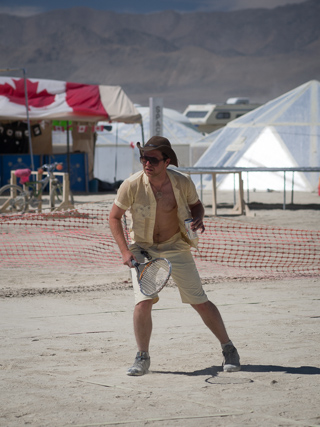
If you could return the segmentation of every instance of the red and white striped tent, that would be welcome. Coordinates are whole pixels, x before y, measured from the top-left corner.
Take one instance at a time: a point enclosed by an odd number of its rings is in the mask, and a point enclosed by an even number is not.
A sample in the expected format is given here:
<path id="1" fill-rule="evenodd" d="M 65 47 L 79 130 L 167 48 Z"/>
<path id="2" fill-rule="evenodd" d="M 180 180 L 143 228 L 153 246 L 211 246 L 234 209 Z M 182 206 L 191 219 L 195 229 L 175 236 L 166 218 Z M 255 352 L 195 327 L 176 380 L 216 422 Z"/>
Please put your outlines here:
<path id="1" fill-rule="evenodd" d="M 120 86 L 91 85 L 53 80 L 12 77 L 0 77 L 0 123 L 23 121 L 34 124 L 39 122 L 43 128 L 41 137 L 29 133 L 29 149 L 33 165 L 33 154 L 52 154 L 52 137 L 51 132 L 53 120 L 65 120 L 72 121 L 73 125 L 72 135 L 73 139 L 73 151 L 88 152 L 89 178 L 91 179 L 93 175 L 94 147 L 94 126 L 89 126 L 101 121 L 131 123 L 142 123 L 141 115 Z"/>
<path id="2" fill-rule="evenodd" d="M 27 78 L 26 82 L 28 98 L 29 119 L 34 121 L 44 119 L 99 122 L 100 120 L 130 123 L 141 123 L 141 116 L 130 100 L 120 86 L 89 85 L 85 84 L 53 80 Z M 0 120 L 27 120 L 26 108 L 25 83 L 23 78 L 5 77 L 0 77 Z"/>

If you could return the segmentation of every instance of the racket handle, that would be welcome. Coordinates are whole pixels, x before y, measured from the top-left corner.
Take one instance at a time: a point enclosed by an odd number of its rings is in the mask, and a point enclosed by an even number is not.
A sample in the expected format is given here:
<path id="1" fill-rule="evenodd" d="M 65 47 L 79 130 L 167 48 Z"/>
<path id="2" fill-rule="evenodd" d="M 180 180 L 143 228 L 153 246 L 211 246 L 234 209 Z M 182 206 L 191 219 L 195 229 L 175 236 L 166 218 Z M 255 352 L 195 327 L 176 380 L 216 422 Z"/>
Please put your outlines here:
<path id="1" fill-rule="evenodd" d="M 134 267 L 138 267 L 139 265 L 139 264 L 136 260 L 132 259 L 131 258 L 131 262 Z"/>

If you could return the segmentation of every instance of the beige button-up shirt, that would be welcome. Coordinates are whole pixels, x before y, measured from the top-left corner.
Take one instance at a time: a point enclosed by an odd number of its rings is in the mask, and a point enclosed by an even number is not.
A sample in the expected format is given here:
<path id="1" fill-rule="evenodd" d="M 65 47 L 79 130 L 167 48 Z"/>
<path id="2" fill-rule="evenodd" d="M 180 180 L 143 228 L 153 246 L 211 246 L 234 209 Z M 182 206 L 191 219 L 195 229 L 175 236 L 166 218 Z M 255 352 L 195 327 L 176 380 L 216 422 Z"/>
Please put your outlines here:
<path id="1" fill-rule="evenodd" d="M 157 204 L 148 178 L 143 171 L 141 171 L 131 176 L 123 182 L 119 188 L 116 198 L 115 203 L 118 207 L 124 210 L 129 210 L 132 219 L 129 231 L 132 241 L 145 245 L 153 245 L 153 236 L 155 221 Z M 173 190 L 177 204 L 177 212 L 182 238 L 192 246 L 197 247 L 198 239 L 189 240 L 185 229 L 184 220 L 191 218 L 191 213 L 188 205 L 194 205 L 199 199 L 195 186 L 190 177 L 172 169 L 167 169 L 167 173 L 172 185 Z"/>

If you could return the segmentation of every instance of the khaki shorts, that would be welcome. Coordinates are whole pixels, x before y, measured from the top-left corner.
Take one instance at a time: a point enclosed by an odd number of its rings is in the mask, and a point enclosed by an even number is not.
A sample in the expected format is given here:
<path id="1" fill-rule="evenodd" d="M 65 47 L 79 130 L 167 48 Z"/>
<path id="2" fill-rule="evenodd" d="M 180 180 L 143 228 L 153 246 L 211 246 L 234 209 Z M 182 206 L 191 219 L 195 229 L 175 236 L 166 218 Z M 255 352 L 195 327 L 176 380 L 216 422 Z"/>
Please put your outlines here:
<path id="1" fill-rule="evenodd" d="M 139 263 L 146 262 L 144 255 L 141 254 L 141 250 L 146 250 L 153 259 L 159 257 L 168 259 L 172 265 L 172 272 L 171 276 L 178 287 L 182 302 L 190 304 L 200 304 L 209 301 L 203 289 L 200 277 L 188 244 L 180 238 L 182 234 L 178 233 L 165 242 L 158 244 L 154 244 L 151 246 L 140 245 L 136 243 L 130 245 L 129 249 L 135 256 Z M 141 293 L 137 279 L 136 269 L 132 268 L 131 270 L 132 282 L 134 290 L 135 300 L 135 304 L 151 298 Z M 153 298 L 155 304 L 159 300 L 159 296 Z"/>

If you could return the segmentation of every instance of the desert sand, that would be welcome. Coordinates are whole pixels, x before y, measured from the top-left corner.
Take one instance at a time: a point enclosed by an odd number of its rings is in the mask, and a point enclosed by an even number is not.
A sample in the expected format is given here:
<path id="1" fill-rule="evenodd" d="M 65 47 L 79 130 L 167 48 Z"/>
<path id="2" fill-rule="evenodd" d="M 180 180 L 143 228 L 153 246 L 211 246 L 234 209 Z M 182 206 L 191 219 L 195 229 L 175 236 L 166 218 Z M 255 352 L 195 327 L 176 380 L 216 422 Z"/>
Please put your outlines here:
<path id="1" fill-rule="evenodd" d="M 132 364 L 136 351 L 132 322 L 133 297 L 128 270 L 112 275 L 67 271 L 46 271 L 45 267 L 41 271 L 0 269 L 1 343 L 0 370 L 1 374 L 0 425 L 8 427 L 27 425 L 38 427 L 130 425 L 135 426 L 313 426 L 320 425 L 320 342 L 319 337 L 320 303 L 320 277 L 299 277 L 292 279 L 247 281 L 243 280 L 221 281 L 214 279 L 203 284 L 208 296 L 220 309 L 229 333 L 241 356 L 242 370 L 236 373 L 224 373 L 221 368 L 222 358 L 220 345 L 191 307 L 181 304 L 177 289 L 171 286 L 164 289 L 153 311 L 154 326 L 150 351 L 151 359 L 150 373 L 142 377 L 128 377 L 125 370 Z M 233 220 L 300 229 L 320 230 L 320 211 L 315 205 L 320 203 L 320 197 L 314 193 L 295 195 L 296 208 L 281 209 L 282 195 L 273 193 L 253 194 L 251 216 L 236 216 Z M 115 196 L 100 194 L 76 197 L 77 203 Z M 206 214 L 210 216 L 210 195 L 206 195 Z M 228 203 L 228 195 L 221 194 L 219 202 Z M 228 209 L 220 209 L 220 215 L 228 215 Z"/>

